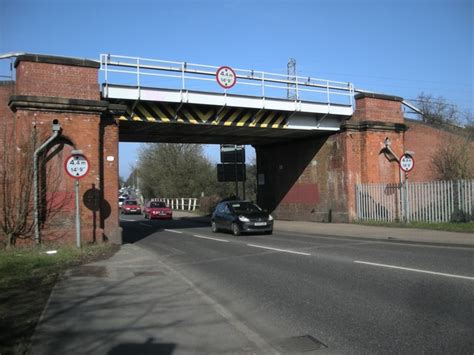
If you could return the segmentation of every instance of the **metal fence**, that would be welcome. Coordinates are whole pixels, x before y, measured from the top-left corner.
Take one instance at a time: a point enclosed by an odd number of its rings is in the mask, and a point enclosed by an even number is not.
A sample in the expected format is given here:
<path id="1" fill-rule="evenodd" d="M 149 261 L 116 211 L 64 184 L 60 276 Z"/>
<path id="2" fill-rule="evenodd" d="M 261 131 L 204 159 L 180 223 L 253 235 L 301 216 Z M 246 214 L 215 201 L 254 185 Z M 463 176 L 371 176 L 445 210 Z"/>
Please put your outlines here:
<path id="1" fill-rule="evenodd" d="M 106 54 L 100 54 L 100 69 L 103 74 L 104 83 L 106 87 L 110 84 L 131 85 L 137 87 L 156 87 L 183 90 L 193 90 L 223 93 L 227 91 L 215 84 L 216 71 L 219 67 L 215 66 L 191 63 Z M 338 104 L 353 105 L 354 88 L 352 83 L 302 76 L 274 73 L 245 69 L 233 68 L 238 82 L 232 90 L 234 94 L 271 98 L 288 99 L 287 95 L 289 90 L 295 93 L 293 101 L 305 101 L 324 102 L 328 104 Z"/>
<path id="2" fill-rule="evenodd" d="M 167 206 L 171 208 L 173 210 L 194 211 L 199 207 L 198 199 L 196 198 L 153 198 L 152 201 L 160 201 L 165 202 Z"/>
<path id="3" fill-rule="evenodd" d="M 393 222 L 397 221 L 414 222 L 451 222 L 456 215 L 470 218 L 474 218 L 474 180 L 461 180 L 457 181 L 408 182 L 401 184 L 356 184 L 356 200 L 357 220 L 363 220 Z"/>

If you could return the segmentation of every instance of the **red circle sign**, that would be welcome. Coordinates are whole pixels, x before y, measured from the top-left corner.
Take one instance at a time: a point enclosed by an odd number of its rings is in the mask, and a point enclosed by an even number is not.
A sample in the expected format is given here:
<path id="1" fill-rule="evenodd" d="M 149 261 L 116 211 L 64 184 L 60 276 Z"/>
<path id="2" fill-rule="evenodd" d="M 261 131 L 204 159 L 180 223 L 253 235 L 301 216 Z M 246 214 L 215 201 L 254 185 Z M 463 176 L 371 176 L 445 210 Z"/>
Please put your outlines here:
<path id="1" fill-rule="evenodd" d="M 88 173 L 90 166 L 89 162 L 85 156 L 81 154 L 73 154 L 68 157 L 65 162 L 64 166 L 66 171 L 68 175 L 74 178 L 80 178 L 84 177 Z"/>
<path id="2" fill-rule="evenodd" d="M 223 66 L 219 68 L 218 68 L 216 72 L 216 79 L 219 85 L 225 89 L 229 89 L 233 87 L 236 83 L 237 81 L 237 77 L 233 69 L 227 66 Z"/>
<path id="3" fill-rule="evenodd" d="M 400 157 L 399 162 L 400 169 L 406 172 L 407 172 L 411 171 L 414 167 L 414 159 L 410 154 L 406 153 Z"/>

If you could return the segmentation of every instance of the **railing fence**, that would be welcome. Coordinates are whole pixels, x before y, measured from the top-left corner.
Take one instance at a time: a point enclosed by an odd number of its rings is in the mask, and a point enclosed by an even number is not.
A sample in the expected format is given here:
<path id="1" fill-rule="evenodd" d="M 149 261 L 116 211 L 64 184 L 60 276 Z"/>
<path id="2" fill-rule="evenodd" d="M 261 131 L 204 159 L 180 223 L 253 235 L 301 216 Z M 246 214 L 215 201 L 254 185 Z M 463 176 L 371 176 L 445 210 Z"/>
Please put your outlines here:
<path id="1" fill-rule="evenodd" d="M 197 207 L 198 208 L 199 208 L 198 199 L 196 198 L 153 198 L 152 201 L 160 201 L 165 202 L 167 206 L 171 207 L 172 210 L 195 211 Z"/>
<path id="2" fill-rule="evenodd" d="M 459 215 L 467 216 L 474 219 L 474 180 L 461 180 L 455 181 L 413 182 L 406 182 L 402 184 L 356 184 L 356 209 L 358 220 L 366 220 L 390 222 L 400 221 L 409 222 L 448 222 L 453 221 L 455 212 Z"/>

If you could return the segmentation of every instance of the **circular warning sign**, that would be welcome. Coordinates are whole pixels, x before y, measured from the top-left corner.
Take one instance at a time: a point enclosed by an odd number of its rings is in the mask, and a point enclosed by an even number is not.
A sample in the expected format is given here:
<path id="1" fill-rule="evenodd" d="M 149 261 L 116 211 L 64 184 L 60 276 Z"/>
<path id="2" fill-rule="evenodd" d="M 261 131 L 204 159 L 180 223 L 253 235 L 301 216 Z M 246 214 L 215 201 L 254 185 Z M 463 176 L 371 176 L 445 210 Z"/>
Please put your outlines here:
<path id="1" fill-rule="evenodd" d="M 414 167 L 414 159 L 410 154 L 406 153 L 400 157 L 399 162 L 400 169 L 406 172 L 407 172 L 411 171 Z"/>
<path id="2" fill-rule="evenodd" d="M 219 68 L 218 68 L 216 72 L 216 79 L 219 85 L 225 89 L 229 89 L 233 87 L 236 83 L 237 79 L 236 75 L 233 69 L 227 66 L 223 66 Z"/>
<path id="3" fill-rule="evenodd" d="M 84 155 L 80 154 L 73 154 L 66 159 L 65 164 L 65 169 L 68 175 L 74 178 L 81 178 L 88 174 L 89 168 L 89 163 L 87 159 Z"/>

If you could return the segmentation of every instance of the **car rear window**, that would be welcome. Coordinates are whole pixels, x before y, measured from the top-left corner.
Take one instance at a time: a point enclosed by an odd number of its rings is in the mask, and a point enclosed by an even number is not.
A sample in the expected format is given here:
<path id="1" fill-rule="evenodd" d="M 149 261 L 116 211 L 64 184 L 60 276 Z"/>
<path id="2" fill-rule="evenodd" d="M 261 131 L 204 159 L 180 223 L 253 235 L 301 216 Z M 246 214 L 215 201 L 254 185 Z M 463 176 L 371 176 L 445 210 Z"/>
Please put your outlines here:
<path id="1" fill-rule="evenodd" d="M 163 202 L 151 202 L 150 205 L 151 208 L 165 208 L 166 206 L 167 205 Z"/>
<path id="2" fill-rule="evenodd" d="M 129 205 L 137 205 L 138 204 L 137 201 L 133 201 L 129 200 L 124 204 Z"/>

